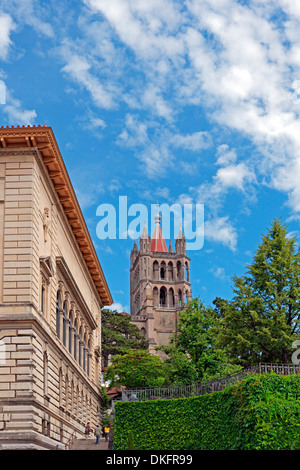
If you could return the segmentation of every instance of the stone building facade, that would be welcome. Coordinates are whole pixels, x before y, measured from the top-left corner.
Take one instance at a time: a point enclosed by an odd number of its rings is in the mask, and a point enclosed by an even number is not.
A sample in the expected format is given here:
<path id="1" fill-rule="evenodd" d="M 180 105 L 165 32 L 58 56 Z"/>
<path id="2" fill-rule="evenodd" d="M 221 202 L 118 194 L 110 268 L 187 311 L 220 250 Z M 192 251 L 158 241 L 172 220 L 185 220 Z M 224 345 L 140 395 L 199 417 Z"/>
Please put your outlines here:
<path id="1" fill-rule="evenodd" d="M 98 424 L 101 411 L 101 308 L 112 303 L 111 295 L 88 231 L 52 129 L 46 126 L 30 127 L 0 128 L 0 449 L 53 449 L 66 446 L 72 436 L 82 434 L 85 424 L 90 420 L 92 427 Z"/>
<path id="2" fill-rule="evenodd" d="M 168 344 L 170 335 L 176 332 L 179 313 L 186 304 L 192 297 L 190 277 L 190 259 L 186 253 L 186 241 L 180 228 L 178 237 L 175 243 L 175 252 L 170 241 L 169 250 L 165 242 L 160 225 L 160 214 L 155 215 L 155 227 L 152 240 L 147 231 L 146 224 L 140 239 L 140 250 L 135 240 L 131 255 L 130 282 L 130 306 L 132 322 L 137 325 L 141 333 L 149 342 L 149 349 L 151 353 L 162 355 L 154 349 L 159 346 Z"/>

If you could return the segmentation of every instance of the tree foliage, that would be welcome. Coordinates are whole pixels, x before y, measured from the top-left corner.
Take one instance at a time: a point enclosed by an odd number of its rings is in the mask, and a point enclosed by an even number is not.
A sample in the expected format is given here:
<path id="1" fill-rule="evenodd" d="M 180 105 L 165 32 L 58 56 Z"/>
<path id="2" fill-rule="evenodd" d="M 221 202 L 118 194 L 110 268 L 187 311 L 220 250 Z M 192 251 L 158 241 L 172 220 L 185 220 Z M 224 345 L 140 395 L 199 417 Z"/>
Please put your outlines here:
<path id="1" fill-rule="evenodd" d="M 220 346 L 217 341 L 218 321 L 218 317 L 215 310 L 204 305 L 198 298 L 194 298 L 188 305 L 188 307 L 180 312 L 177 327 L 177 331 L 170 339 L 169 345 L 160 348 L 166 355 L 165 361 L 167 381 L 174 383 L 187 383 L 204 380 L 209 380 L 217 376 L 219 377 L 237 372 L 241 368 L 229 363 L 225 349 Z"/>
<path id="2" fill-rule="evenodd" d="M 155 356 L 147 351 L 130 349 L 126 354 L 112 356 L 111 365 L 108 366 L 104 374 L 104 379 L 111 382 L 109 388 L 120 386 L 133 387 L 137 387 L 158 386 L 163 384 L 165 379 L 164 372 L 164 367 L 162 362 L 159 357 Z"/>
<path id="3" fill-rule="evenodd" d="M 117 354 L 125 354 L 130 349 L 139 349 L 144 350 L 148 349 L 148 341 L 143 338 L 140 333 L 138 327 L 131 322 L 130 315 L 127 315 L 106 309 L 102 309 L 102 320 L 101 324 L 102 330 L 102 353 L 104 366 L 108 365 L 109 356 L 113 356 Z"/>
<path id="4" fill-rule="evenodd" d="M 259 362 L 279 362 L 286 363 L 290 360 L 293 341 L 300 338 L 300 255 L 295 238 L 288 237 L 287 228 L 278 220 L 274 220 L 267 234 L 263 236 L 252 262 L 249 266 L 245 276 L 234 277 L 234 297 L 230 302 L 217 298 L 214 302 L 217 310 L 222 318 L 219 338 L 220 342 L 226 346 L 232 358 L 244 365 Z"/>

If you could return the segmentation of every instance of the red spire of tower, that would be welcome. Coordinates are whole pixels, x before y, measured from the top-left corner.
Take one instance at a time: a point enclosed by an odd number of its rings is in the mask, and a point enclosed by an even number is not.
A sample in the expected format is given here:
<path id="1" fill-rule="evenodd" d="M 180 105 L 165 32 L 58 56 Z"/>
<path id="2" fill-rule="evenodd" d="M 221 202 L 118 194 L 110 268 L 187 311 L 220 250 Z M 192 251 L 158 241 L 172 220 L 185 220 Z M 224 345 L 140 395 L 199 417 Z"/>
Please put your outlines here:
<path id="1" fill-rule="evenodd" d="M 157 207 L 157 213 L 154 217 L 155 223 L 155 227 L 151 243 L 151 251 L 156 252 L 168 252 L 168 251 L 162 232 L 160 225 L 161 216 L 159 215 L 158 206 Z"/>

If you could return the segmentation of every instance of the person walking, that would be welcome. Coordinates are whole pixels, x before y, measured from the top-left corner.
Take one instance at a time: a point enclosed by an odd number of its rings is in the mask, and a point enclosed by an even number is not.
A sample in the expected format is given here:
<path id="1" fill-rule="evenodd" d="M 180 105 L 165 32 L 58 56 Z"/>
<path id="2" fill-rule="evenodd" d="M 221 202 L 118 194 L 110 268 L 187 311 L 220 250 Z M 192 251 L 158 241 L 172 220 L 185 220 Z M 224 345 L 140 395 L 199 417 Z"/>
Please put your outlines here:
<path id="1" fill-rule="evenodd" d="M 101 429 L 99 425 L 97 425 L 94 431 L 94 432 L 96 439 L 96 445 L 100 445 L 99 444 L 101 433 Z"/>
<path id="2" fill-rule="evenodd" d="M 84 432 L 85 436 L 85 439 L 88 439 L 89 435 L 91 431 L 91 426 L 89 421 L 86 425 L 85 430 L 85 434 Z"/>
<path id="3" fill-rule="evenodd" d="M 109 428 L 107 425 L 104 429 L 105 440 L 108 441 L 110 428 Z"/>

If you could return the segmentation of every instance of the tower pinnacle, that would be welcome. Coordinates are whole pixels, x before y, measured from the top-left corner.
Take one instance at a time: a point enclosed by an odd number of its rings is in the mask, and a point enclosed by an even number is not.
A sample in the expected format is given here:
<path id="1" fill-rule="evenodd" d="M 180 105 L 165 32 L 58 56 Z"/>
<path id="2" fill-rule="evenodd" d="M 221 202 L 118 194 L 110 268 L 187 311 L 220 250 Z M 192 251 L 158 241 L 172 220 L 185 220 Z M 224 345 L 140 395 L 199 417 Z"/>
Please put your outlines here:
<path id="1" fill-rule="evenodd" d="M 168 251 L 162 232 L 160 224 L 161 217 L 159 213 L 159 207 L 157 203 L 157 212 L 155 216 L 154 217 L 155 222 L 155 226 L 153 235 L 151 243 L 151 251 L 154 252 L 168 252 Z"/>

